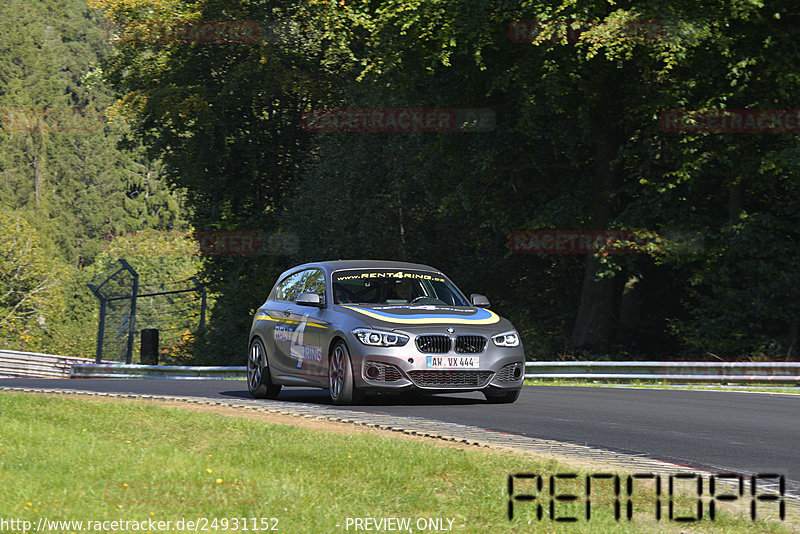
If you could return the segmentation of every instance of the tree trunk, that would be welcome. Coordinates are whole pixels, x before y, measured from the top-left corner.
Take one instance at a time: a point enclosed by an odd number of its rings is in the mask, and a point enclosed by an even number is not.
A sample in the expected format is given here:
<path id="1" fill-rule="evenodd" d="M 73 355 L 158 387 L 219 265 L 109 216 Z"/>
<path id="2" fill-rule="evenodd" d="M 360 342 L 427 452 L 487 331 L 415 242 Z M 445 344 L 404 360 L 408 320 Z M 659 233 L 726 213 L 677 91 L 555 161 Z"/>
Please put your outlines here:
<path id="1" fill-rule="evenodd" d="M 739 220 L 739 216 L 743 208 L 744 185 L 741 183 L 732 184 L 728 192 L 728 208 L 729 222 L 734 225 Z"/>
<path id="2" fill-rule="evenodd" d="M 609 345 L 611 331 L 615 281 L 612 277 L 596 280 L 595 276 L 600 266 L 600 260 L 592 256 L 587 256 L 580 301 L 577 315 L 571 338 L 572 342 L 576 347 L 594 347 L 603 348 Z"/>
<path id="3" fill-rule="evenodd" d="M 33 163 L 34 185 L 34 196 L 36 204 L 40 204 L 42 196 L 43 186 L 43 173 L 42 164 L 39 155 L 34 155 Z"/>
<path id="4" fill-rule="evenodd" d="M 587 255 L 579 306 L 571 337 L 572 344 L 577 347 L 593 347 L 601 349 L 607 348 L 611 339 L 613 306 L 615 294 L 615 278 L 595 279 L 600 267 L 600 259 Z M 621 184 L 621 178 L 610 168 L 619 148 L 621 136 L 613 130 L 613 125 L 608 124 L 603 128 L 598 128 L 600 138 L 597 146 L 595 160 L 595 172 L 592 178 L 593 201 L 591 227 L 596 230 L 605 230 L 609 222 L 619 210 L 617 192 Z"/>
<path id="5" fill-rule="evenodd" d="M 46 155 L 46 135 L 45 126 L 40 123 L 33 130 L 27 140 L 27 146 L 33 174 L 34 198 L 36 205 L 40 205 L 44 191 Z"/>

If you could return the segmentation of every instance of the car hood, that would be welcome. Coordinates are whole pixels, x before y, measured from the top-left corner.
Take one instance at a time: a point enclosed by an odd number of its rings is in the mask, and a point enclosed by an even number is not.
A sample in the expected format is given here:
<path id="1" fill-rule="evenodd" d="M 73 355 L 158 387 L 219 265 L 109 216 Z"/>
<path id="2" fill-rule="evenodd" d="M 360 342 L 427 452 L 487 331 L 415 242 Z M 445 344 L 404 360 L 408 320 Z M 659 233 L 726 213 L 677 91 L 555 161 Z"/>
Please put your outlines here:
<path id="1" fill-rule="evenodd" d="M 510 328 L 510 323 L 490 310 L 478 307 L 437 305 L 380 305 L 358 304 L 342 304 L 341 308 L 350 314 L 373 326 L 394 329 L 443 325 L 481 327 L 493 330 L 497 329 Z"/>

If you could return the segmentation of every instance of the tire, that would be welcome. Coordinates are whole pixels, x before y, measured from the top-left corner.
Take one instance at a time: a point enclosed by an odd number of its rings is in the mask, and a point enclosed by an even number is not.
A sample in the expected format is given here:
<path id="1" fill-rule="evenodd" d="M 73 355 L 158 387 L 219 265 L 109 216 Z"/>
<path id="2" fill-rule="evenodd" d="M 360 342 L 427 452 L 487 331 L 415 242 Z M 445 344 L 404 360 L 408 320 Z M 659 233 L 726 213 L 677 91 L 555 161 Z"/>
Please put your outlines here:
<path id="1" fill-rule="evenodd" d="M 256 336 L 251 342 L 248 354 L 247 367 L 247 377 L 248 389 L 253 397 L 259 399 L 275 399 L 278 395 L 281 389 L 281 385 L 276 385 L 272 384 L 266 352 L 264 345 L 261 339 Z"/>
<path id="2" fill-rule="evenodd" d="M 517 390 L 510 391 L 502 393 L 490 393 L 487 391 L 484 392 L 486 399 L 489 403 L 511 403 L 515 402 L 518 398 L 521 390 L 517 389 Z"/>
<path id="3" fill-rule="evenodd" d="M 363 392 L 357 389 L 354 384 L 352 364 L 348 348 L 344 342 L 339 339 L 334 345 L 329 356 L 328 368 L 329 384 L 329 394 L 333 403 L 337 405 L 346 405 L 359 403 L 363 397 Z"/>

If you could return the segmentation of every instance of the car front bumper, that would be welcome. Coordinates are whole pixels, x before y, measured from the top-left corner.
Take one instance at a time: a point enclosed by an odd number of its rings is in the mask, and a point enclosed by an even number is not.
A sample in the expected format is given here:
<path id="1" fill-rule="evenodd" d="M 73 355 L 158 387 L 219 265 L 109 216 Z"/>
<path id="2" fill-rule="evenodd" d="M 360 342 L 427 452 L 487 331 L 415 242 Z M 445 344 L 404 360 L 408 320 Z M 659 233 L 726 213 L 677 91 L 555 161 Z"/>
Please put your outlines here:
<path id="1" fill-rule="evenodd" d="M 379 347 L 365 346 L 357 341 L 351 344 L 351 351 L 355 384 L 358 388 L 371 391 L 396 391 L 419 390 L 433 393 L 438 392 L 471 391 L 488 389 L 499 391 L 519 389 L 523 386 L 525 357 L 523 347 L 495 347 L 490 340 L 483 352 L 475 354 L 460 354 L 452 352 L 440 354 L 429 354 L 420 352 L 412 340 L 403 347 Z M 478 368 L 449 367 L 433 368 L 428 366 L 428 356 L 458 359 L 462 357 L 478 357 Z"/>

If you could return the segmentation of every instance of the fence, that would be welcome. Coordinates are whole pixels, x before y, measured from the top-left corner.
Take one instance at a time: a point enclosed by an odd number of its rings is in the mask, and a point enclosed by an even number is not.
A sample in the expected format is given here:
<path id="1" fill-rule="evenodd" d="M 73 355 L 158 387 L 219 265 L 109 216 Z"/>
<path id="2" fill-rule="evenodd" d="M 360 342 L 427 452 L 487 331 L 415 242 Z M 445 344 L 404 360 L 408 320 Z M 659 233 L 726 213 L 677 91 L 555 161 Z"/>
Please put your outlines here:
<path id="1" fill-rule="evenodd" d="M 616 380 L 652 380 L 694 382 L 726 382 L 757 383 L 761 382 L 800 383 L 800 362 L 673 362 L 651 361 L 636 362 L 628 361 L 621 362 L 599 361 L 569 361 L 563 362 L 538 361 L 526 363 L 526 371 L 525 378 L 533 379 Z"/>
<path id="2" fill-rule="evenodd" d="M 132 364 L 138 327 L 155 328 L 162 332 L 161 339 L 172 338 L 173 343 L 195 330 L 201 336 L 204 330 L 207 300 L 205 287 L 195 278 L 183 281 L 178 284 L 193 284 L 190 288 L 141 292 L 139 274 L 126 260 L 121 258 L 87 285 L 100 303 L 95 361 L 99 364 L 102 360 L 123 361 L 128 364 Z M 200 303 L 194 302 L 193 296 L 199 297 Z"/>
<path id="3" fill-rule="evenodd" d="M 90 363 L 94 361 L 93 359 L 36 353 L 0 350 L 0 377 L 9 378 L 19 378 L 23 377 L 38 378 L 69 378 L 72 365 Z"/>

